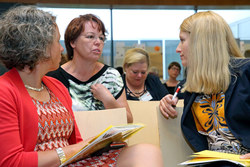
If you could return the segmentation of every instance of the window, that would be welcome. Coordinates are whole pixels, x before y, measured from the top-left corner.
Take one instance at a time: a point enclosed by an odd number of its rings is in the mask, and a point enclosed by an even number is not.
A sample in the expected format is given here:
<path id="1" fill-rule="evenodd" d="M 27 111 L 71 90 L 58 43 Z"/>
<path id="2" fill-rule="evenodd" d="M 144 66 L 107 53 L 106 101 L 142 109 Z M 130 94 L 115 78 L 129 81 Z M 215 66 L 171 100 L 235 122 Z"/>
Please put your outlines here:
<path id="1" fill-rule="evenodd" d="M 195 10 L 154 9 L 112 9 L 68 8 L 55 8 L 39 7 L 43 10 L 48 11 L 57 16 L 57 23 L 59 27 L 61 35 L 61 42 L 64 47 L 64 33 L 67 26 L 72 19 L 80 15 L 91 13 L 97 15 L 104 23 L 109 34 L 107 37 L 107 41 L 105 44 L 102 56 L 100 61 L 108 65 L 116 67 L 118 66 L 122 66 L 123 57 L 127 49 L 134 47 L 141 47 L 147 50 L 151 56 L 151 62 L 155 63 L 161 66 L 163 80 L 168 79 L 167 69 L 168 65 L 173 61 L 181 62 L 179 55 L 175 51 L 176 48 L 179 42 L 179 26 L 185 18 L 195 13 Z M 213 10 L 222 16 L 230 25 L 235 37 L 238 41 L 240 46 L 241 46 L 242 52 L 249 49 L 250 51 L 250 33 L 247 28 L 250 27 L 250 10 L 244 10 Z M 178 79 L 183 79 L 183 70 L 181 74 Z M 112 17 L 112 26 L 111 23 L 111 15 Z M 205 10 L 197 10 L 201 12 Z M 162 62 L 162 66 L 158 64 Z"/>

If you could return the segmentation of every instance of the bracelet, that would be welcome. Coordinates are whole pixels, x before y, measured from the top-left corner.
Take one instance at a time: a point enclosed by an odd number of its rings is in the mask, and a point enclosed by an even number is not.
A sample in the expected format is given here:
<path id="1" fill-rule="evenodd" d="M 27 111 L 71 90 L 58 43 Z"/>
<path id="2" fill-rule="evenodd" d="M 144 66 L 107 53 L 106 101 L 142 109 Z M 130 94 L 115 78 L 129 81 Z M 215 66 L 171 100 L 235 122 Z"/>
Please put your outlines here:
<path id="1" fill-rule="evenodd" d="M 66 161 L 66 157 L 64 152 L 62 148 L 57 148 L 56 151 L 60 160 L 61 164 L 62 164 Z"/>

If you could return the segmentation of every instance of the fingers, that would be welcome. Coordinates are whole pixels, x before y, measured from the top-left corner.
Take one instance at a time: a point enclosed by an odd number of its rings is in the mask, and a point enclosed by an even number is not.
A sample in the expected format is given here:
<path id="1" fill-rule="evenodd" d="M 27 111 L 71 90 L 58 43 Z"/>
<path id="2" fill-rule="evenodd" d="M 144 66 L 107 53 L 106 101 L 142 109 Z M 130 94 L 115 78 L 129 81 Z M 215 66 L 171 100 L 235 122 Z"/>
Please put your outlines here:
<path id="1" fill-rule="evenodd" d="M 240 156 L 241 159 L 250 159 L 250 153 L 243 155 Z"/>
<path id="2" fill-rule="evenodd" d="M 165 100 L 166 99 L 162 99 L 160 102 L 160 103 L 159 107 L 162 114 L 166 119 L 170 119 L 168 118 L 170 117 L 168 113 L 167 106 L 166 107 L 167 103 Z"/>
<path id="3" fill-rule="evenodd" d="M 92 93 L 95 99 L 102 101 L 103 103 L 106 102 L 113 101 L 114 98 L 110 91 L 102 84 L 98 83 L 96 84 L 91 85 L 91 89 L 90 90 Z"/>
<path id="4" fill-rule="evenodd" d="M 91 85 L 91 90 L 102 91 L 110 91 L 102 84 L 98 84 L 100 83 Z"/>
<path id="5" fill-rule="evenodd" d="M 94 90 L 96 90 L 96 85 L 94 84 L 90 86 L 90 91 L 93 93 Z"/>
<path id="6" fill-rule="evenodd" d="M 91 87 L 90 91 L 94 94 L 100 91 L 102 87 L 101 86 L 103 85 L 99 84 L 95 84 L 91 85 L 90 89 Z"/>
<path id="7" fill-rule="evenodd" d="M 176 102 L 171 100 L 172 96 L 171 98 L 172 95 L 168 95 L 163 98 L 162 99 L 160 102 L 160 103 L 159 107 L 162 114 L 166 119 L 172 118 L 176 118 L 178 113 L 176 111 L 173 106 L 173 104 L 176 104 Z"/>
<path id="8" fill-rule="evenodd" d="M 160 110 L 162 115 L 167 119 L 169 119 L 169 114 L 168 116 L 167 112 L 164 111 L 164 107 L 160 106 Z"/>

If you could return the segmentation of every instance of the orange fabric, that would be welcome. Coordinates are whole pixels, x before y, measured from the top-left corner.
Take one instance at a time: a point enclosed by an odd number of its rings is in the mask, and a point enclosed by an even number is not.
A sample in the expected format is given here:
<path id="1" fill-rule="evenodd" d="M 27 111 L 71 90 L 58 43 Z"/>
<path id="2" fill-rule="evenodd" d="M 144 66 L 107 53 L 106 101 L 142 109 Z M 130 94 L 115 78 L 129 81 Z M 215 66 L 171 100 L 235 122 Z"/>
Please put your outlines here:
<path id="1" fill-rule="evenodd" d="M 90 157 L 85 159 L 72 164 L 68 165 L 68 167 L 115 167 L 116 165 L 117 160 L 121 152 L 124 148 L 124 147 L 119 149 L 113 150 L 109 150 L 108 152 L 104 152 L 102 155 L 98 156 Z"/>
<path id="2" fill-rule="evenodd" d="M 208 133 L 212 131 L 221 127 L 225 127 L 223 126 L 226 125 L 224 107 L 224 94 L 220 94 L 216 95 L 212 95 L 211 98 L 202 99 L 199 103 L 195 101 L 192 106 L 192 110 L 195 121 L 196 127 L 198 131 L 208 132 Z"/>
<path id="3" fill-rule="evenodd" d="M 69 144 L 68 140 L 70 137 L 72 133 L 74 125 L 73 124 L 73 118 L 70 113 L 61 103 L 58 98 L 56 98 L 54 94 L 49 90 L 50 95 L 51 99 L 47 102 L 38 101 L 38 100 L 32 98 L 33 101 L 37 108 L 38 118 L 38 128 L 39 128 L 36 146 L 34 150 L 36 151 L 40 151 L 53 150 L 62 147 L 68 146 Z"/>

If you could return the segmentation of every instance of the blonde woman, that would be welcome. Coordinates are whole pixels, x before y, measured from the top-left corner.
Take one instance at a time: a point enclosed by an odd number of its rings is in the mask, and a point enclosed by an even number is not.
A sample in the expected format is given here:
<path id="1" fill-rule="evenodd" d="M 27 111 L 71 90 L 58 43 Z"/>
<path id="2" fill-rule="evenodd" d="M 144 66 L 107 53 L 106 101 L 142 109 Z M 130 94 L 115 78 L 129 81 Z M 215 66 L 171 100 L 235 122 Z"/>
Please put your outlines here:
<path id="1" fill-rule="evenodd" d="M 249 135 L 250 129 L 250 60 L 243 57 L 234 38 L 229 26 L 221 16 L 211 11 L 207 11 L 194 14 L 184 20 L 180 27 L 180 42 L 176 50 L 180 55 L 182 64 L 187 70 L 186 82 L 183 86 L 182 92 L 184 92 L 184 108 L 181 125 L 184 135 L 195 151 L 207 150 L 205 149 L 238 154 L 242 154 L 241 158 L 250 158 L 250 139 Z M 178 114 L 172 106 L 177 104 L 178 98 L 172 99 L 172 95 L 167 95 L 160 101 L 160 109 L 162 113 L 167 119 L 176 117 Z M 226 164 L 218 164 L 222 166 Z"/>
<path id="2" fill-rule="evenodd" d="M 146 50 L 139 48 L 133 48 L 128 50 L 125 54 L 124 62 L 123 63 L 123 68 L 125 73 L 123 76 L 123 81 L 124 81 L 127 98 L 129 100 L 150 101 L 154 101 L 159 100 L 164 97 L 168 93 L 167 89 L 163 86 L 159 78 L 159 77 L 156 76 L 152 74 L 148 74 L 149 64 L 150 62 L 148 53 Z"/>

